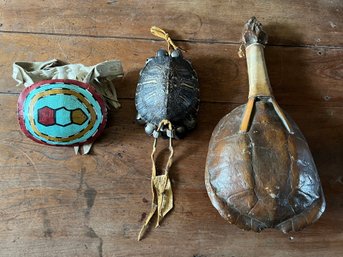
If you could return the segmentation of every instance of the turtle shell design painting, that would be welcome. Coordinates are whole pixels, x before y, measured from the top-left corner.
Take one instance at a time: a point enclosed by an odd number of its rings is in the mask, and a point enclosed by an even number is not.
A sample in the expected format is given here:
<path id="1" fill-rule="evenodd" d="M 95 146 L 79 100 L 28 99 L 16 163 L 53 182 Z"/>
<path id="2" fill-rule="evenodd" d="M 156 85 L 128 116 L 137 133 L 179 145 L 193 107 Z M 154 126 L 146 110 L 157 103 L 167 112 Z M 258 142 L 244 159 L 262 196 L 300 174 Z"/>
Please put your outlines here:
<path id="1" fill-rule="evenodd" d="M 123 73 L 122 67 L 120 61 L 112 60 L 97 64 L 93 66 L 86 66 L 82 64 L 68 64 L 56 59 L 44 62 L 16 62 L 13 66 L 13 78 L 18 82 L 17 86 L 25 86 L 18 99 L 18 116 L 20 127 L 24 134 L 31 139 L 39 143 L 56 146 L 73 146 L 75 153 L 88 154 L 94 142 L 102 133 L 106 125 L 108 108 L 112 107 L 116 109 L 120 107 L 114 85 L 114 79 L 122 77 Z"/>
<path id="2" fill-rule="evenodd" d="M 107 113 L 104 100 L 95 90 L 92 86 L 78 81 L 70 80 L 46 80 L 32 85 L 24 89 L 19 97 L 18 104 L 18 116 L 21 129 L 27 136 L 37 142 L 52 145 L 75 145 L 92 142 L 98 137 L 103 130 L 105 126 L 107 118 Z"/>

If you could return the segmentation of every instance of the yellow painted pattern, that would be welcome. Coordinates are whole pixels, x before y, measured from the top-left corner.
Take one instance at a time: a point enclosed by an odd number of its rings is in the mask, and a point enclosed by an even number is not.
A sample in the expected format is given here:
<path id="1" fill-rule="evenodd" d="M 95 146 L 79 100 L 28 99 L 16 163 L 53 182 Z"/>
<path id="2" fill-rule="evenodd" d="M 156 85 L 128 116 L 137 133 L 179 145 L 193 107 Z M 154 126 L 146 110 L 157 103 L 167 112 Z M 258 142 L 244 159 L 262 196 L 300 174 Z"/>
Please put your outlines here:
<path id="1" fill-rule="evenodd" d="M 85 114 L 84 114 L 82 110 L 79 109 L 71 111 L 72 122 L 76 124 L 81 125 L 85 122 L 87 118 Z"/>
<path id="2" fill-rule="evenodd" d="M 87 100 L 81 94 L 71 90 L 67 89 L 52 89 L 47 91 L 39 93 L 32 98 L 31 104 L 29 108 L 29 121 L 32 128 L 35 133 L 43 138 L 50 141 L 59 142 L 66 142 L 74 140 L 80 138 L 86 133 L 94 126 L 96 119 L 96 114 L 93 108 Z M 39 131 L 36 127 L 33 120 L 34 114 L 34 107 L 39 98 L 52 94 L 69 94 L 74 96 L 81 100 L 82 103 L 86 106 L 90 113 L 91 117 L 91 121 L 86 128 L 79 133 L 67 138 L 58 138 L 45 135 L 40 132 Z"/>

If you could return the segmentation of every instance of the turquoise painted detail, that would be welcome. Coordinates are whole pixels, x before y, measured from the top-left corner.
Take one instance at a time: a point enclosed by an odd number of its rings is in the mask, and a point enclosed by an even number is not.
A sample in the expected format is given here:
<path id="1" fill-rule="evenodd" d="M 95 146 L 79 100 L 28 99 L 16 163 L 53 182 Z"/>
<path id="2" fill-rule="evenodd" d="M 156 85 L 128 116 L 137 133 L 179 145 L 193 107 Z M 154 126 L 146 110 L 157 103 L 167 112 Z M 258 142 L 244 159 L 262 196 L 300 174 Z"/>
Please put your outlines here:
<path id="1" fill-rule="evenodd" d="M 55 113 L 56 119 L 56 124 L 64 126 L 68 125 L 68 124 L 72 123 L 71 116 L 71 110 L 70 110 L 63 108 L 61 109 L 57 109 Z M 70 97 L 69 95 L 68 97 Z"/>
<path id="2" fill-rule="evenodd" d="M 32 90 L 27 96 L 24 105 L 23 103 L 24 122 L 26 129 L 36 138 L 51 145 L 68 145 L 85 142 L 94 135 L 97 131 L 104 118 L 102 112 L 100 105 L 89 91 L 76 85 L 62 83 L 49 84 L 45 84 Z M 93 127 L 81 137 L 77 139 L 65 142 L 58 142 L 46 139 L 36 134 L 32 128 L 28 117 L 29 109 L 31 105 L 33 97 L 38 94 L 44 92 L 48 92 L 53 89 L 67 89 L 82 94 L 86 100 L 92 107 L 96 114 L 96 120 Z M 76 96 L 63 94 L 53 95 L 49 94 L 37 100 L 37 101 L 33 108 L 34 119 L 37 130 L 43 134 L 54 137 L 67 138 L 77 134 L 86 129 L 90 122 L 90 113 L 85 104 L 82 103 Z M 43 125 L 37 122 L 38 120 L 38 110 L 46 106 L 50 108 L 56 110 L 55 115 L 57 123 L 66 125 L 65 126 L 58 125 L 56 124 L 48 126 Z M 82 125 L 74 124 L 67 125 L 67 124 L 71 122 L 70 115 L 70 111 L 66 110 L 74 110 L 80 108 L 88 118 Z"/>

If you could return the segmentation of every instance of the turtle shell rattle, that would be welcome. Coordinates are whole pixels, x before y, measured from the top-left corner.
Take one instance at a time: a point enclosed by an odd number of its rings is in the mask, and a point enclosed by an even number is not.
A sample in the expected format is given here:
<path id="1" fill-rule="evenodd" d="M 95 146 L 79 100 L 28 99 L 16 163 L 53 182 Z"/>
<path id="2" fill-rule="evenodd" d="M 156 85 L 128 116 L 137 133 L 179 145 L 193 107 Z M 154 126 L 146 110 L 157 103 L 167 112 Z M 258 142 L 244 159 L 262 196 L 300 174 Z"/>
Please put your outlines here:
<path id="1" fill-rule="evenodd" d="M 221 216 L 229 222 L 247 230 L 260 231 L 266 228 L 275 228 L 284 232 L 300 230 L 314 222 L 321 216 L 325 208 L 325 200 L 319 176 L 308 145 L 304 137 L 295 122 L 280 108 L 272 94 L 264 58 L 264 47 L 267 42 L 267 35 L 262 29 L 262 25 L 253 17 L 246 23 L 243 33 L 243 43 L 247 62 L 249 79 L 249 96 L 247 104 L 238 107 L 224 117 L 218 124 L 213 132 L 208 152 L 205 175 L 205 182 L 210 200 Z"/>
<path id="2" fill-rule="evenodd" d="M 154 137 L 153 151 L 151 155 L 152 165 L 152 203 L 151 210 L 138 236 L 138 241 L 142 237 L 153 215 L 157 212 L 157 227 L 162 219 L 173 208 L 173 200 L 171 184 L 168 174 L 172 161 L 173 154 L 172 139 L 177 138 L 182 138 L 189 131 L 195 128 L 199 102 L 199 87 L 197 75 L 190 62 L 184 58 L 180 49 L 174 43 L 165 31 L 156 27 L 151 27 L 151 33 L 156 36 L 166 40 L 168 44 L 168 50 L 161 49 L 157 51 L 155 57 L 148 58 L 146 62 L 145 67 L 141 70 L 136 92 L 135 103 L 137 111 L 137 121 L 142 124 L 145 124 L 145 132 Z M 163 174 L 157 176 L 154 157 L 157 141 L 161 136 L 169 139 L 169 148 L 170 152 L 169 159 Z"/>
<path id="3" fill-rule="evenodd" d="M 79 152 L 86 155 L 90 150 L 93 143 L 96 139 L 104 130 L 107 120 L 107 105 L 116 108 L 120 106 L 112 80 L 123 76 L 123 71 L 120 61 L 115 60 L 103 62 L 93 66 L 86 66 L 82 64 L 70 64 L 57 60 L 52 60 L 45 62 L 16 62 L 13 66 L 13 78 L 18 82 L 18 86 L 25 86 L 18 99 L 18 116 L 20 127 L 26 136 L 39 143 L 55 146 L 73 146 L 76 154 Z"/>

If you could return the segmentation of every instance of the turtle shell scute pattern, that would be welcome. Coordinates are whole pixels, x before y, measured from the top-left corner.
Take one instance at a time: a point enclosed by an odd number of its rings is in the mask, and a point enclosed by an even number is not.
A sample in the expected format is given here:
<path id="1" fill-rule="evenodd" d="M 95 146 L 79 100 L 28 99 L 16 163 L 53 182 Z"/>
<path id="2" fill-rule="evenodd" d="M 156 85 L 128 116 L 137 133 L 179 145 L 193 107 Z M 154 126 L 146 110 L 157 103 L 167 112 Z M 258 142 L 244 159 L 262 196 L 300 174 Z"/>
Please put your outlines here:
<path id="1" fill-rule="evenodd" d="M 256 103 L 254 117 L 247 133 L 240 133 L 239 128 L 246 105 L 239 106 L 220 121 L 214 131 L 210 142 L 206 165 L 205 182 L 208 193 L 212 203 L 218 211 L 225 219 L 241 228 L 248 230 L 260 231 L 266 228 L 277 228 L 284 232 L 300 230 L 318 219 L 325 209 L 325 201 L 318 173 L 306 140 L 293 120 L 289 116 L 288 119 L 294 129 L 294 135 L 287 132 L 271 103 L 261 101 Z"/>
<path id="2" fill-rule="evenodd" d="M 137 111 L 137 118 L 140 123 L 146 123 L 146 133 L 151 134 L 156 130 L 159 123 L 164 119 L 169 120 L 173 125 L 175 131 L 176 137 L 179 137 L 196 126 L 196 120 L 199 104 L 199 87 L 197 75 L 189 61 L 184 59 L 180 51 L 176 50 L 169 55 L 165 50 L 162 49 L 157 52 L 156 56 L 148 59 L 145 66 L 140 73 L 140 78 L 137 86 L 135 102 Z"/>

